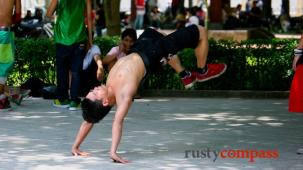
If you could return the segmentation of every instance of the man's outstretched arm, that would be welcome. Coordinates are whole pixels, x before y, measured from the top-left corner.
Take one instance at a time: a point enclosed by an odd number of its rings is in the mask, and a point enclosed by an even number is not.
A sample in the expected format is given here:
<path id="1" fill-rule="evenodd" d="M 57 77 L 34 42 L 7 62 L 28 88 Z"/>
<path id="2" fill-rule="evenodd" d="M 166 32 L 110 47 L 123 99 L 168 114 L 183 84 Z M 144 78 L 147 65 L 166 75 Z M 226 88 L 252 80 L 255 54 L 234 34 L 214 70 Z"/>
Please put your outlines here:
<path id="1" fill-rule="evenodd" d="M 132 99 L 131 95 L 126 95 L 130 97 L 126 97 L 123 95 L 122 94 L 121 99 L 117 99 L 117 110 L 113 121 L 112 130 L 112 143 L 110 152 L 110 156 L 113 161 L 120 163 L 128 163 L 129 161 L 122 158 L 116 153 L 117 151 L 118 146 L 120 143 L 121 138 L 122 134 L 123 122 L 126 115 L 132 103 Z"/>
<path id="2" fill-rule="evenodd" d="M 72 147 L 72 151 L 71 151 L 74 156 L 88 156 L 89 154 L 89 153 L 81 151 L 80 150 L 79 148 L 81 144 L 84 140 L 92 128 L 93 127 L 93 123 L 90 123 L 86 121 L 83 121 L 79 130 L 76 138 L 74 143 Z"/>

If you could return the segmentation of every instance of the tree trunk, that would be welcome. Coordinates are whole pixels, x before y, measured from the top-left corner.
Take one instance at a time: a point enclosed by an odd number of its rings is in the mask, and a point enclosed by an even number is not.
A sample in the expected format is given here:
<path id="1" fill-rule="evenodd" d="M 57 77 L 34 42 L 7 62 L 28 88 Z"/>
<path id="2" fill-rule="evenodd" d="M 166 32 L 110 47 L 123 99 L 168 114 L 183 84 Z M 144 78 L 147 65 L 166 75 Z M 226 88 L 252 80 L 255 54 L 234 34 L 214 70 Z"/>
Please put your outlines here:
<path id="1" fill-rule="evenodd" d="M 192 8 L 193 6 L 193 0 L 188 0 L 188 4 L 189 8 Z"/>
<path id="2" fill-rule="evenodd" d="M 131 9 L 130 20 L 130 24 L 132 28 L 134 28 L 134 24 L 136 17 L 136 0 L 131 0 Z"/>
<path id="3" fill-rule="evenodd" d="M 210 22 L 213 23 L 221 23 L 222 21 L 222 11 L 223 5 L 224 7 L 223 1 L 219 0 L 211 0 L 209 12 L 210 18 Z"/>
<path id="4" fill-rule="evenodd" d="M 178 10 L 179 8 L 179 10 L 183 10 L 185 8 L 184 5 L 184 0 L 179 0 Z"/>
<path id="5" fill-rule="evenodd" d="M 107 35 L 112 36 L 116 35 L 120 35 L 121 33 L 120 16 L 120 0 L 104 0 L 104 8 L 106 21 Z"/>
<path id="6" fill-rule="evenodd" d="M 271 18 L 272 16 L 272 8 L 271 4 L 272 0 L 263 0 L 263 13 L 265 18 Z"/>
<path id="7" fill-rule="evenodd" d="M 289 16 L 289 0 L 282 0 L 282 4 L 281 15 L 284 15 Z"/>

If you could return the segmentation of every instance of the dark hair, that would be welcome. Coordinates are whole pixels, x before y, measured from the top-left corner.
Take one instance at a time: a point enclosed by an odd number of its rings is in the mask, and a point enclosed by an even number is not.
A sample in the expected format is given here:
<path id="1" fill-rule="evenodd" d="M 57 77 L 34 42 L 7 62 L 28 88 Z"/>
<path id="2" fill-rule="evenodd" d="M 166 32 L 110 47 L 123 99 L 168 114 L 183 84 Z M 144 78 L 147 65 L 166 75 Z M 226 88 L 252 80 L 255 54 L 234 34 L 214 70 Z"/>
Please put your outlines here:
<path id="1" fill-rule="evenodd" d="M 109 112 L 111 110 L 111 106 L 104 106 L 102 105 L 102 101 L 99 100 L 93 101 L 89 99 L 85 98 L 81 103 L 82 111 L 82 115 L 84 120 L 90 123 L 97 123 L 105 117 Z"/>
<path id="2" fill-rule="evenodd" d="M 123 39 L 127 36 L 131 37 L 135 42 L 137 39 L 137 37 L 136 30 L 131 28 L 126 28 L 122 33 L 121 38 Z"/>

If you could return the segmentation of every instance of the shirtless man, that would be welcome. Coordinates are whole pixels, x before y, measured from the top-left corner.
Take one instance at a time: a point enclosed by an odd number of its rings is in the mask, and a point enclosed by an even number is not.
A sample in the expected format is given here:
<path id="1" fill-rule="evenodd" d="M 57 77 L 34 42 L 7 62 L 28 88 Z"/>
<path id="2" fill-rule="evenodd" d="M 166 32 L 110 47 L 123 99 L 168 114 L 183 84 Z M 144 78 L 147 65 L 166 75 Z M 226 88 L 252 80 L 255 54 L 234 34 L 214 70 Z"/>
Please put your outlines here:
<path id="1" fill-rule="evenodd" d="M 196 72 L 190 72 L 185 70 L 176 56 L 168 60 L 169 64 L 179 73 L 185 86 L 189 84 L 193 84 L 196 80 L 202 82 L 223 74 L 226 69 L 226 64 L 206 64 L 208 46 L 207 31 L 201 26 L 191 25 L 193 26 L 186 27 L 164 37 L 163 35 L 152 29 L 146 29 L 135 43 L 132 49 L 132 53 L 118 60 L 109 73 L 106 84 L 95 88 L 90 92 L 82 102 L 83 115 L 84 121 L 81 126 L 73 146 L 72 147 L 72 154 L 75 155 L 86 156 L 89 154 L 80 150 L 80 146 L 83 141 L 92 128 L 94 124 L 100 121 L 110 110 L 112 106 L 117 105 L 117 109 L 112 126 L 112 142 L 110 152 L 110 156 L 113 161 L 123 163 L 128 163 L 129 161 L 121 157 L 116 153 L 121 139 L 123 123 L 125 117 L 132 103 L 132 99 L 136 92 L 141 80 L 143 79 L 146 74 L 154 70 L 159 65 L 161 65 L 160 60 L 165 56 L 173 55 L 185 48 L 191 48 L 195 49 L 195 53 L 197 60 L 197 68 Z"/>
<path id="2" fill-rule="evenodd" d="M 4 95 L 4 89 L 8 74 L 8 73 L 11 69 L 13 65 L 14 59 L 14 38 L 13 33 L 11 30 L 12 23 L 13 24 L 21 20 L 21 0 L 0 0 L 0 111 L 10 110 L 11 108 L 7 96 Z"/>

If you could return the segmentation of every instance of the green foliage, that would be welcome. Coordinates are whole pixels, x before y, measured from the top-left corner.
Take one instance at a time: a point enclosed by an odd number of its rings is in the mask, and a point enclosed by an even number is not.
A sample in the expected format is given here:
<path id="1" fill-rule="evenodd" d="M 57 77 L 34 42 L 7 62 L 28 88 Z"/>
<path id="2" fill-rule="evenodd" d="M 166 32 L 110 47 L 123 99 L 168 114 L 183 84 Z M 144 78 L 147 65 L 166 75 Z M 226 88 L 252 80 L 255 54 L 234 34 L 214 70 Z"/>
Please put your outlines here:
<path id="1" fill-rule="evenodd" d="M 275 39 L 271 40 L 251 40 L 239 42 L 229 41 L 219 41 L 209 40 L 209 52 L 208 63 L 216 63 L 223 62 L 228 65 L 227 72 L 218 78 L 202 83 L 196 83 L 193 89 L 202 90 L 210 89 L 227 90 L 288 90 L 289 88 L 293 73 L 291 69 L 292 58 L 293 56 L 292 52 L 296 45 L 296 40 L 282 40 Z M 16 39 L 16 60 L 13 71 L 9 77 L 9 84 L 19 85 L 31 77 L 37 77 L 47 83 L 54 84 L 56 79 L 55 70 L 55 46 L 52 40 L 46 39 Z M 179 77 L 169 66 L 165 66 L 161 73 L 155 73 L 148 76 L 144 83 L 144 89 L 184 89 Z M 194 50 L 190 49 L 186 49 L 178 53 L 184 67 L 193 71 L 196 67 L 196 62 Z M 112 47 L 117 45 L 121 38 L 117 37 L 107 37 L 97 38 L 94 43 L 98 45 L 101 49 L 102 55 L 106 54 Z"/>
<path id="2" fill-rule="evenodd" d="M 101 50 L 102 55 L 104 56 L 109 52 L 111 48 L 117 45 L 120 41 L 120 37 L 118 36 L 111 37 L 109 36 L 104 36 L 101 38 L 99 37 L 94 40 L 94 44 L 98 45 Z"/>
<path id="3" fill-rule="evenodd" d="M 282 40 L 274 39 L 272 40 L 250 40 L 241 42 L 227 41 L 219 41 L 209 40 L 209 48 L 208 63 L 218 63 L 222 62 L 226 63 L 228 67 L 226 72 L 218 78 L 202 83 L 196 83 L 193 88 L 197 90 L 211 90 L 215 89 L 220 90 L 288 90 L 289 88 L 293 73 L 291 69 L 292 58 L 293 56 L 292 52 L 296 45 L 296 40 Z M 180 80 L 173 70 L 165 68 L 163 74 L 156 73 L 151 75 L 149 80 L 145 82 L 144 87 L 152 89 L 184 89 Z M 196 69 L 196 60 L 194 50 L 190 49 L 186 49 L 178 53 L 184 67 L 190 70 Z"/>
<path id="4" fill-rule="evenodd" d="M 31 77 L 38 77 L 43 81 L 47 83 L 53 84 L 55 81 L 55 47 L 52 41 L 45 39 L 16 39 L 16 49 L 15 62 L 13 70 L 8 79 L 8 84 L 19 85 Z"/>
<path id="5" fill-rule="evenodd" d="M 23 83 L 31 77 L 35 77 L 39 78 L 44 82 L 48 84 L 55 84 L 56 82 L 55 51 L 55 45 L 53 41 L 49 39 L 16 39 L 15 44 L 16 42 L 16 51 L 14 67 L 10 74 L 8 78 L 8 84 L 15 85 L 19 85 Z M 96 38 L 94 43 L 100 47 L 102 54 L 106 54 L 114 45 L 115 47 L 120 40 L 121 39 L 117 36 L 113 37 L 108 37 Z"/>

